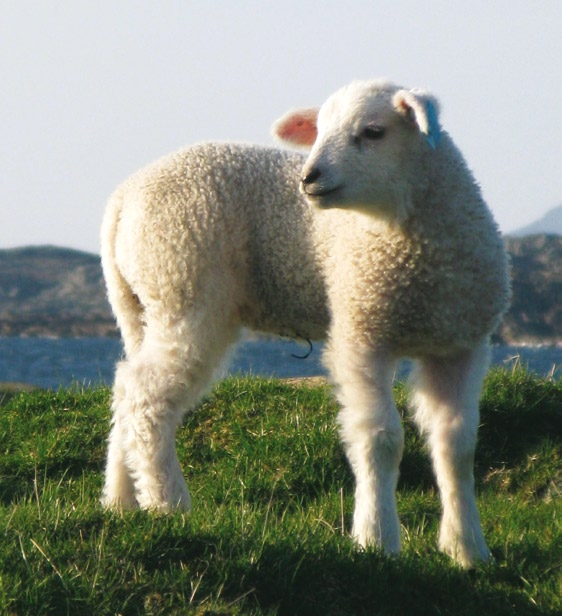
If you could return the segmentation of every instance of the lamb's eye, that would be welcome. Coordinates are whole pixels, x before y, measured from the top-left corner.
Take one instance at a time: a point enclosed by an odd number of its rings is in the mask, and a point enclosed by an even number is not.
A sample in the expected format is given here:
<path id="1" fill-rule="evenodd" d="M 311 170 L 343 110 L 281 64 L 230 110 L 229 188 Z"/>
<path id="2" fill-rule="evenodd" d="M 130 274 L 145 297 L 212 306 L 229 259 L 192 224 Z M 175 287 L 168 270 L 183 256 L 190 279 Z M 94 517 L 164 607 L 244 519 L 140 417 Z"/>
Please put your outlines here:
<path id="1" fill-rule="evenodd" d="M 372 140 L 376 140 L 380 139 L 384 136 L 385 132 L 385 128 L 381 126 L 376 125 L 372 125 L 364 128 L 362 135 L 365 139 Z"/>

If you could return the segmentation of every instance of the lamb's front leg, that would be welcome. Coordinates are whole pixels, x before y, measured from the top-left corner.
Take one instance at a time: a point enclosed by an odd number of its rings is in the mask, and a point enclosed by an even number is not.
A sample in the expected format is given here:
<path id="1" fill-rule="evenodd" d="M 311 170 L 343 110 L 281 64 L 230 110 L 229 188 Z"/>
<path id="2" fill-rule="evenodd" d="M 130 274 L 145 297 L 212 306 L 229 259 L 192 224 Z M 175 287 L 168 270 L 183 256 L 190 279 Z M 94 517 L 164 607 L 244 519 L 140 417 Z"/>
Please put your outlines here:
<path id="1" fill-rule="evenodd" d="M 338 397 L 342 407 L 338 417 L 340 432 L 356 480 L 354 517 L 352 534 L 359 545 L 381 547 L 388 553 L 398 553 L 400 549 L 400 527 L 396 504 L 396 487 L 404 441 L 402 425 L 392 397 L 392 381 L 395 363 L 389 356 L 363 356 L 355 349 L 344 358 L 339 352 L 331 363 L 335 379 L 339 386 Z"/>
<path id="2" fill-rule="evenodd" d="M 483 535 L 475 496 L 473 466 L 479 415 L 478 403 L 483 379 L 488 365 L 488 348 L 484 346 L 476 351 L 466 351 L 456 356 L 443 359 L 424 359 L 412 376 L 415 392 L 413 398 L 416 419 L 428 439 L 435 472 L 441 495 L 443 510 L 439 539 L 439 549 L 450 555 L 465 568 L 470 568 L 478 561 L 488 561 L 491 556 Z"/>

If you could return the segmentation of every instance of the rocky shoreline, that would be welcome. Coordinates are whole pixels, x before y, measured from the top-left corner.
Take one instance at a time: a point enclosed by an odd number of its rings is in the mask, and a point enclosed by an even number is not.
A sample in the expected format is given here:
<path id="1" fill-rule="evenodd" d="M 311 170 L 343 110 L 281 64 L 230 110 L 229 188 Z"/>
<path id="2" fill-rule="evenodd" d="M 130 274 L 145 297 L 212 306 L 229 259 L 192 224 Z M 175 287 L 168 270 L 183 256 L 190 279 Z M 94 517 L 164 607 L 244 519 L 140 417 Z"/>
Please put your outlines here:
<path id="1" fill-rule="evenodd" d="M 49 246 L 0 250 L 0 337 L 117 337 L 118 333 L 106 297 L 99 255 Z M 506 238 L 506 245 L 512 260 L 513 297 L 512 306 L 493 342 L 516 346 L 562 346 L 562 235 L 542 235 Z"/>

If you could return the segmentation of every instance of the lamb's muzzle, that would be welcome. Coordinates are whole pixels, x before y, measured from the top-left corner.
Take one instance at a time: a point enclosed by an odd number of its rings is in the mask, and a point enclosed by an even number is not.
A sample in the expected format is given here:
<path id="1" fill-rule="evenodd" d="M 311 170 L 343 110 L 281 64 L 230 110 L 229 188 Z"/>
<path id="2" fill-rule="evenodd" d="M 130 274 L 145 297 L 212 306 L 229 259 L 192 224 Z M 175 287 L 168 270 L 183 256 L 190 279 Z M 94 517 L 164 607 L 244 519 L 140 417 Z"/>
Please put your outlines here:
<path id="1" fill-rule="evenodd" d="M 341 185 L 338 184 L 334 186 L 326 185 L 326 181 L 323 177 L 322 171 L 318 167 L 314 167 L 308 172 L 305 171 L 300 183 L 300 190 L 303 195 L 310 199 L 318 200 L 329 195 L 332 195 L 336 193 L 341 189 Z M 325 181 L 320 181 L 322 177 Z"/>

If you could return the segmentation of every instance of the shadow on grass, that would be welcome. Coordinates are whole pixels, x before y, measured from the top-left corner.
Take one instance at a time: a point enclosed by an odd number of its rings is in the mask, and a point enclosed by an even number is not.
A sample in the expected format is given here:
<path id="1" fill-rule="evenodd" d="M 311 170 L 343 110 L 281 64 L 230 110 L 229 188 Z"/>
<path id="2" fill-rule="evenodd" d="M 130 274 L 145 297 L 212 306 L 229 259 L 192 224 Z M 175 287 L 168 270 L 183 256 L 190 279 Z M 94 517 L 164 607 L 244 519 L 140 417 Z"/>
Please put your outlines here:
<path id="1" fill-rule="evenodd" d="M 433 557 L 426 562 L 419 557 L 387 558 L 376 552 L 359 552 L 346 545 L 324 545 L 321 550 L 312 550 L 289 539 L 257 547 L 238 540 L 209 535 L 180 538 L 162 536 L 155 542 L 150 544 L 139 560 L 150 575 L 189 569 L 191 582 L 182 584 L 193 589 L 193 579 L 197 580 L 197 592 L 192 595 L 194 604 L 203 606 L 220 591 L 220 601 L 229 606 L 243 606 L 241 613 L 274 613 L 282 615 L 317 615 L 326 616 L 334 614 L 365 615 L 388 614 L 394 616 L 420 614 L 457 615 L 490 614 L 499 615 L 524 614 L 528 616 L 546 614 L 521 592 L 522 580 L 514 575 L 507 577 L 500 569 L 485 567 L 468 573 L 454 567 L 446 557 Z M 497 581 L 503 583 L 503 589 L 498 591 Z M 229 610 L 209 613 L 230 614 Z"/>
<path id="2" fill-rule="evenodd" d="M 264 539 L 259 529 L 241 534 L 228 527 L 212 532 L 199 529 L 196 520 L 186 515 L 156 516 L 142 512 L 130 512 L 122 516 L 95 509 L 80 515 L 79 521 L 72 515 L 39 521 L 22 534 L 15 519 L 7 531 L 7 545 L 12 546 L 0 566 L 0 573 L 20 567 L 20 587 L 14 613 L 147 614 L 204 614 L 208 615 L 265 614 L 322 616 L 403 615 L 498 616 L 520 614 L 535 616 L 555 613 L 540 605 L 541 598 L 527 593 L 527 580 L 538 580 L 536 570 L 528 571 L 524 556 L 515 550 L 510 557 L 511 563 L 480 567 L 468 573 L 454 566 L 448 558 L 430 551 L 424 554 L 407 553 L 393 560 L 375 551 L 356 551 L 348 538 L 334 537 L 328 541 L 318 540 L 312 532 L 301 535 L 293 530 Z M 552 560 L 553 555 L 542 553 L 538 544 L 531 556 L 535 568 Z M 41 593 L 30 592 L 36 584 L 41 584 Z"/>

